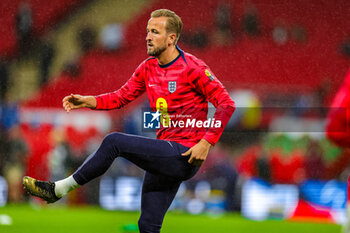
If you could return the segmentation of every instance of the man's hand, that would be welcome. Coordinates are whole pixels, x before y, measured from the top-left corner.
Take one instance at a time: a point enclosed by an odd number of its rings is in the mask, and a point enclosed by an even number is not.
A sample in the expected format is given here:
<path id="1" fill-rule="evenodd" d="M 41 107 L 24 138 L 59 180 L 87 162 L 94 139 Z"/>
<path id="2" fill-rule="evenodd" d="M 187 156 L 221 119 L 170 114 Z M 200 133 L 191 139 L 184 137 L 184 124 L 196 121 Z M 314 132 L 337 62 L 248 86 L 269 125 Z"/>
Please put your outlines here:
<path id="1" fill-rule="evenodd" d="M 72 110 L 86 107 L 87 108 L 96 108 L 96 98 L 93 96 L 84 96 L 75 94 L 71 94 L 71 95 L 64 97 L 62 101 L 63 103 L 63 107 L 68 113 Z"/>
<path id="2" fill-rule="evenodd" d="M 211 145 L 209 142 L 204 139 L 201 139 L 198 143 L 189 149 L 189 150 L 182 154 L 182 156 L 186 156 L 191 155 L 189 160 L 187 161 L 191 164 L 197 166 L 201 166 L 206 159 L 207 156 Z"/>

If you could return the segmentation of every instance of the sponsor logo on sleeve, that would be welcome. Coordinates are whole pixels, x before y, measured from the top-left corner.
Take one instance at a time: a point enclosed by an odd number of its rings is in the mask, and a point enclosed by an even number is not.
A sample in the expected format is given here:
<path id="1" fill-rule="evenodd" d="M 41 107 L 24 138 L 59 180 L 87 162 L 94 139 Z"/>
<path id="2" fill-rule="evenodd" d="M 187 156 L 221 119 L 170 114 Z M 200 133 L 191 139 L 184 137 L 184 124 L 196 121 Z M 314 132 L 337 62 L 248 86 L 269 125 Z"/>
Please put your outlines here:
<path id="1" fill-rule="evenodd" d="M 205 72 L 206 76 L 212 81 L 214 80 L 214 76 L 212 75 L 208 69 L 206 69 Z"/>

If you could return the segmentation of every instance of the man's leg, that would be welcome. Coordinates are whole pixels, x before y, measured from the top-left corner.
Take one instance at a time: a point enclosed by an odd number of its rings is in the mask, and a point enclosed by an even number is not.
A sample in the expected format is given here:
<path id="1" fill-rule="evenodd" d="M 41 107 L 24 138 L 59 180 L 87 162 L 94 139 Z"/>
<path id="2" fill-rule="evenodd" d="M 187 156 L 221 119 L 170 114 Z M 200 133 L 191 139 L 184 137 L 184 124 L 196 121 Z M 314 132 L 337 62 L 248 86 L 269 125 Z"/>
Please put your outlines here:
<path id="1" fill-rule="evenodd" d="M 91 180 L 104 174 L 118 156 L 124 157 L 125 158 L 141 168 L 154 174 L 158 174 L 181 179 L 186 179 L 194 175 L 198 168 L 192 165 L 187 162 L 188 158 L 181 156 L 181 153 L 185 152 L 188 148 L 173 142 L 148 138 L 140 136 L 121 133 L 112 133 L 105 137 L 98 150 L 87 158 L 83 164 L 73 175 L 73 177 L 79 185 L 83 185 Z"/>
<path id="2" fill-rule="evenodd" d="M 89 156 L 78 170 L 69 178 L 56 182 L 53 188 L 56 195 L 59 198 L 65 195 L 70 191 L 105 173 L 111 165 L 116 157 L 121 156 L 127 159 L 143 169 L 154 174 L 167 176 L 182 180 L 188 179 L 194 175 L 199 168 L 187 163 L 188 157 L 181 157 L 181 153 L 185 152 L 188 148 L 177 143 L 121 133 L 113 133 L 106 136 L 97 151 Z M 33 195 L 38 196 L 38 194 L 43 193 L 42 188 L 35 185 L 38 181 L 30 180 L 23 183 L 27 190 L 34 190 Z M 39 196 L 45 200 L 43 196 Z"/>
<path id="3" fill-rule="evenodd" d="M 161 228 L 164 217 L 176 194 L 181 183 L 181 181 L 169 177 L 158 175 L 156 175 L 146 172 L 144 179 L 142 191 L 141 208 L 141 215 L 138 223 L 140 233 L 159 233 Z"/>

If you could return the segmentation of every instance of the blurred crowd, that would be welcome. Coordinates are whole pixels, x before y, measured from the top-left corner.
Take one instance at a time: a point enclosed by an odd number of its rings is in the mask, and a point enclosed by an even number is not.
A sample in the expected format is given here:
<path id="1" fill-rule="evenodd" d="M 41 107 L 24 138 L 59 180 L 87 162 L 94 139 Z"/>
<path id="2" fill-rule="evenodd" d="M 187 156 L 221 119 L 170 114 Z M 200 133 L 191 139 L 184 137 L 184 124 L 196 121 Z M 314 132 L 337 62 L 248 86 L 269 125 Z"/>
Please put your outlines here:
<path id="1" fill-rule="evenodd" d="M 19 112 L 16 105 L 11 108 L 5 105 L 0 105 L 0 176 L 4 177 L 8 184 L 8 202 L 22 202 L 27 198 L 22 188 L 22 179 L 24 175 L 30 175 L 42 180 L 59 180 L 71 174 L 80 166 L 87 156 L 96 150 L 102 135 L 94 128 L 88 128 L 82 131 L 76 129 L 72 127 L 56 127 L 51 124 L 45 124 L 35 123 L 27 124 L 19 122 Z M 92 202 L 97 203 L 98 194 L 97 196 L 98 189 L 87 193 L 78 198 L 72 195 L 70 202 L 75 203 L 88 203 Z M 85 193 L 84 188 L 77 192 Z"/>
<path id="2" fill-rule="evenodd" d="M 346 173 L 349 169 L 350 156 L 348 151 L 342 151 L 325 139 L 316 140 L 308 136 L 304 136 L 296 138 L 291 137 L 285 134 L 279 135 L 270 135 L 263 137 L 262 141 L 252 145 L 245 149 L 239 158 L 236 163 L 239 173 L 245 177 L 258 177 L 269 183 L 292 184 L 300 184 L 307 180 L 329 180 L 333 179 L 345 181 L 348 178 Z"/>
<path id="3" fill-rule="evenodd" d="M 214 27 L 211 32 L 205 25 L 199 25 L 192 30 L 184 32 L 183 41 L 187 44 L 195 48 L 204 48 L 211 44 L 219 46 L 224 46 L 232 44 L 243 38 L 257 38 L 263 36 L 269 36 L 278 47 L 284 45 L 289 41 L 293 41 L 299 43 L 307 42 L 307 31 L 303 25 L 297 23 L 293 24 L 287 24 L 281 19 L 276 19 L 272 28 L 264 28 L 262 25 L 260 16 L 256 6 L 251 2 L 247 2 L 244 7 L 243 14 L 239 15 L 235 13 L 235 4 L 229 1 L 220 1 L 214 12 L 214 16 L 213 23 Z"/>

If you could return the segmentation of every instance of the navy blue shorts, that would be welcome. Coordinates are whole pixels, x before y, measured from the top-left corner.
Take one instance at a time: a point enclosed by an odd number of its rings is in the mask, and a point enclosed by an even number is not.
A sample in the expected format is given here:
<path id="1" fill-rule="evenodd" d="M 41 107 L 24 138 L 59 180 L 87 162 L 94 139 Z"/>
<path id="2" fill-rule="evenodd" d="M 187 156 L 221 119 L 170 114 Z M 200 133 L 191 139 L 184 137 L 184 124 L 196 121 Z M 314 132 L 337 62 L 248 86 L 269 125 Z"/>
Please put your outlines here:
<path id="1" fill-rule="evenodd" d="M 139 221 L 139 228 L 141 233 L 156 233 L 160 232 L 164 216 L 175 196 L 181 182 L 190 178 L 195 175 L 199 168 L 188 163 L 189 156 L 184 157 L 180 155 L 189 149 L 189 148 L 175 142 L 155 139 L 139 136 L 120 133 L 111 133 L 105 137 L 98 150 L 89 156 L 78 170 L 72 175 L 78 184 L 82 185 L 105 173 L 116 158 L 120 156 L 125 158 L 146 171 L 143 184 L 141 206 L 141 215 Z"/>

